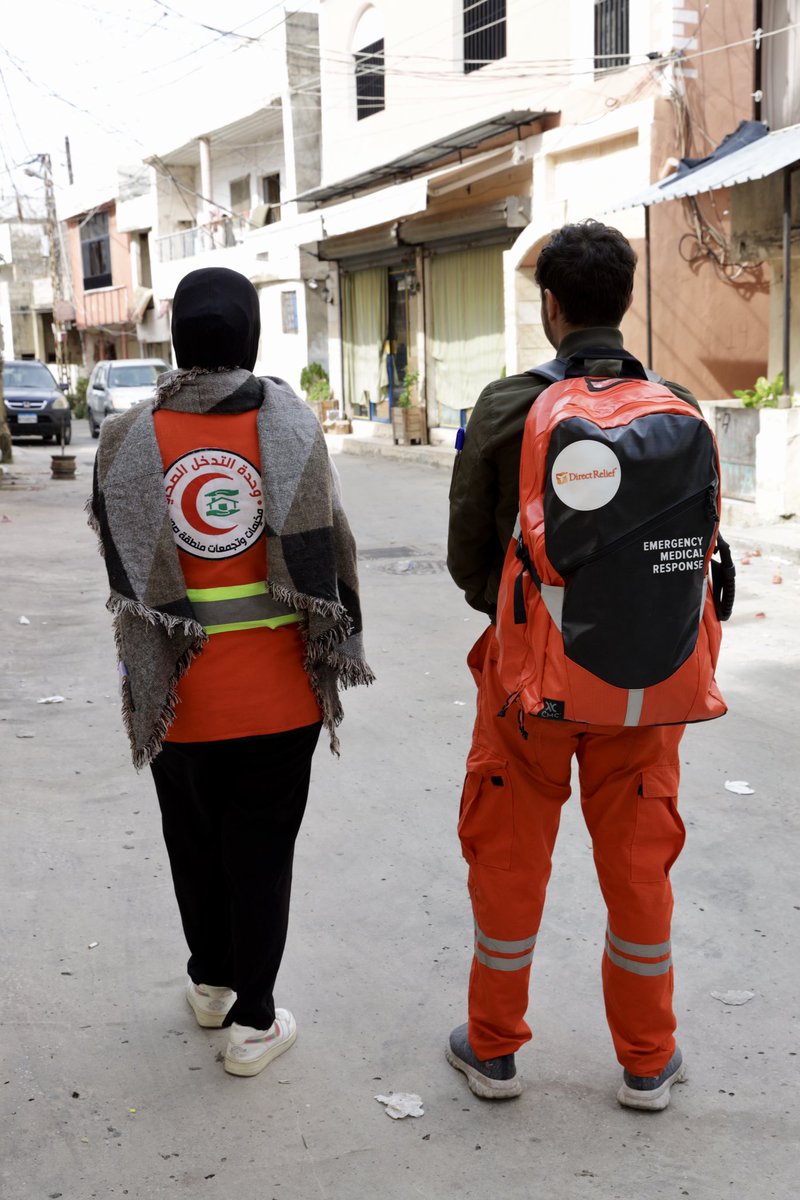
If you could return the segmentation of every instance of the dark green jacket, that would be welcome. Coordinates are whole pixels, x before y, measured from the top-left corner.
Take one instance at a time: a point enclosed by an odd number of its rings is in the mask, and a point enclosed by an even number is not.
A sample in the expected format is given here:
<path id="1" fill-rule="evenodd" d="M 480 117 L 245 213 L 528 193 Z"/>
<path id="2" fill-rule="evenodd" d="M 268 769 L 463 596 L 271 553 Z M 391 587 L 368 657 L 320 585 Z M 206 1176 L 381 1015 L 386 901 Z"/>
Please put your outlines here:
<path id="1" fill-rule="evenodd" d="M 456 456 L 451 485 L 447 567 L 456 584 L 461 588 L 469 605 L 494 617 L 502 565 L 515 523 L 519 505 L 519 473 L 522 436 L 526 418 L 532 403 L 548 384 L 524 373 L 490 383 L 481 393 L 469 420 L 462 451 Z M 592 328 L 569 333 L 558 348 L 558 356 L 564 358 L 586 347 L 623 348 L 622 334 L 615 328 Z M 589 363 L 592 375 L 618 376 L 620 363 L 608 360 Z M 677 384 L 666 382 L 675 395 L 697 406 L 692 394 Z"/>

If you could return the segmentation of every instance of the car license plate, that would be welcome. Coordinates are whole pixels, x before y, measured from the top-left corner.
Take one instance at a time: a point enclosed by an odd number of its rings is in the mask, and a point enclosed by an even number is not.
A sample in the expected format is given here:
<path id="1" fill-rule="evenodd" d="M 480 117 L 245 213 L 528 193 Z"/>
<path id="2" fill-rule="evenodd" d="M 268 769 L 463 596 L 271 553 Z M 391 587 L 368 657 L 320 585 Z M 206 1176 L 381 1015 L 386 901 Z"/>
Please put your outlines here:
<path id="1" fill-rule="evenodd" d="M 19 413 L 16 420 L 21 424 L 36 424 L 38 421 L 38 416 L 34 413 Z"/>

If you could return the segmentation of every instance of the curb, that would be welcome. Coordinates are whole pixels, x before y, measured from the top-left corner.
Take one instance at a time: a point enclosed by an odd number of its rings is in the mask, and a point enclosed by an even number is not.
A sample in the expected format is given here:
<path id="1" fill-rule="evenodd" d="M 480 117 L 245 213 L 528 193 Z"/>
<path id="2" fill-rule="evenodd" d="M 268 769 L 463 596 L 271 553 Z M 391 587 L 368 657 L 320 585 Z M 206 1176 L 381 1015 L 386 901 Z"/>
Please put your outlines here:
<path id="1" fill-rule="evenodd" d="M 455 452 L 453 448 L 439 445 L 403 446 L 377 438 L 355 438 L 351 435 L 339 435 L 327 434 L 326 438 L 331 452 L 337 453 L 386 458 L 392 461 L 400 461 L 435 467 L 441 469 L 452 470 Z"/>
<path id="2" fill-rule="evenodd" d="M 734 502 L 728 502 L 723 517 L 723 533 L 734 548 L 740 551 L 760 550 L 766 554 L 776 556 L 790 562 L 800 564 L 800 523 L 794 520 L 777 522 L 768 526 L 750 524 L 751 506 L 740 507 Z M 381 438 L 359 438 L 352 435 L 330 435 L 325 436 L 331 452 L 360 456 L 367 456 L 433 467 L 443 470 L 451 470 L 454 462 L 454 449 L 446 445 L 400 446 Z"/>

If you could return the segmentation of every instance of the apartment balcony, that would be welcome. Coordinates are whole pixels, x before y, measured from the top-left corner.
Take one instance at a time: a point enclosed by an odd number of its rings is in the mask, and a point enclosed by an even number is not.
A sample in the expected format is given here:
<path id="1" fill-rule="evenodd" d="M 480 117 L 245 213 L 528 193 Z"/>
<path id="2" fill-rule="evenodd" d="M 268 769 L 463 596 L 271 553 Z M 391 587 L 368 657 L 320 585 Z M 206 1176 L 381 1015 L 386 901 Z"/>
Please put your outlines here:
<path id="1" fill-rule="evenodd" d="M 245 235 L 251 227 L 250 222 L 243 217 L 235 216 L 226 216 L 207 223 L 156 238 L 156 253 L 158 262 L 167 263 L 190 258 L 221 250 L 231 249 L 243 243 Z"/>
<path id="2" fill-rule="evenodd" d="M 82 306 L 78 305 L 78 318 L 77 323 L 79 328 L 87 328 L 128 324 L 130 320 L 130 297 L 128 288 L 124 285 L 85 292 L 82 299 Z"/>

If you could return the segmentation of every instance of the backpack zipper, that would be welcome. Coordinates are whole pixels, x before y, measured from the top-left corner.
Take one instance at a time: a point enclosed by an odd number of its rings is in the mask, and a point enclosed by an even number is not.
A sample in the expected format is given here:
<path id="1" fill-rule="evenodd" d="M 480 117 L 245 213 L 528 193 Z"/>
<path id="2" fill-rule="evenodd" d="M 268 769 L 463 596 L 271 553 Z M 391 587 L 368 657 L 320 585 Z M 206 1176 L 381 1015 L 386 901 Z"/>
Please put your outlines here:
<path id="1" fill-rule="evenodd" d="M 705 495 L 709 501 L 709 516 L 713 508 L 713 517 L 715 525 L 718 518 L 715 500 L 715 485 L 708 485 L 695 494 L 672 506 L 664 512 L 625 535 L 619 537 L 580 561 L 570 568 L 569 574 L 573 574 L 579 569 L 625 547 L 647 533 L 665 523 L 673 517 L 694 506 Z"/>

